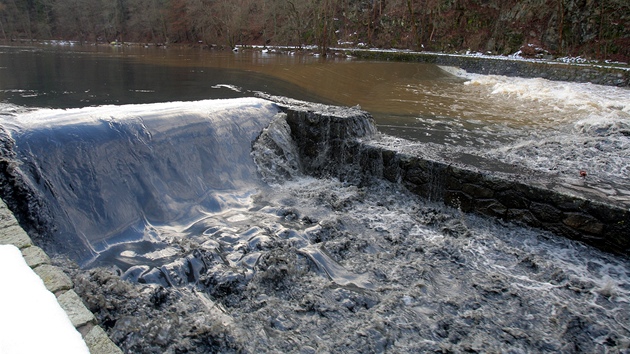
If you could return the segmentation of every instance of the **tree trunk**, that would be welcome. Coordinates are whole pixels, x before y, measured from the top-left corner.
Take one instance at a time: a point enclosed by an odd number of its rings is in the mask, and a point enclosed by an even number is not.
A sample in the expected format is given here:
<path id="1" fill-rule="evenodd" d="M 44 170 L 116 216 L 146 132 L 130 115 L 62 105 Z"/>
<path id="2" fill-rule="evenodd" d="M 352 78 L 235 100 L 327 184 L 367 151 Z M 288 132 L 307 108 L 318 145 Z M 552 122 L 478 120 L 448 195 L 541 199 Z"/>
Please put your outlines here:
<path id="1" fill-rule="evenodd" d="M 2 33 L 4 40 L 5 41 L 7 41 L 7 36 L 4 29 L 4 24 L 3 26 L 2 21 L 0 21 L 0 30 Z"/>
<path id="2" fill-rule="evenodd" d="M 411 23 L 411 30 L 412 32 L 410 40 L 412 46 L 419 47 L 418 42 L 417 27 L 417 23 L 414 15 L 413 6 L 413 0 L 407 0 L 407 5 Z"/>
<path id="3" fill-rule="evenodd" d="M 563 0 L 558 0 L 559 8 L 559 18 L 558 31 L 559 41 L 558 45 L 560 52 L 560 53 L 564 53 L 563 46 L 563 38 L 564 18 L 564 7 Z"/>

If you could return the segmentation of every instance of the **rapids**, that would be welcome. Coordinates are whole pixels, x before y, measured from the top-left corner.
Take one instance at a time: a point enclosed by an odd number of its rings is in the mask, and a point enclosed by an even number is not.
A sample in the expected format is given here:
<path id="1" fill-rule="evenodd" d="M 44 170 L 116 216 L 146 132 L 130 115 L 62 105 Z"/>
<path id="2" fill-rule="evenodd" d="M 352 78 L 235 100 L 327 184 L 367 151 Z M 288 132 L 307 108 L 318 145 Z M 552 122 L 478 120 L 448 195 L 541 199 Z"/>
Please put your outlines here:
<path id="1" fill-rule="evenodd" d="M 630 206 L 629 173 L 630 149 L 629 120 L 630 94 L 627 88 L 470 74 L 426 64 L 357 61 L 344 58 L 323 61 L 312 57 L 115 47 L 66 50 L 0 47 L 0 192 L 30 234 L 72 276 L 78 292 L 110 336 L 126 353 L 311 352 L 503 352 L 628 353 L 630 346 L 630 263 L 627 257 L 609 254 L 546 232 L 473 215 L 419 198 L 400 185 L 367 175 L 359 166 L 343 163 L 349 139 L 326 140 L 331 131 L 323 131 L 317 149 L 298 149 L 299 129 L 292 130 L 276 102 L 251 97 L 256 90 L 313 101 L 363 107 L 375 117 L 355 126 L 366 139 L 400 152 L 420 140 L 410 151 L 476 163 L 498 161 L 488 167 L 526 168 Z M 322 149 L 331 149 L 334 159 L 321 159 Z M 357 114 L 357 109 L 336 108 L 336 113 Z M 343 179 L 333 177 L 343 168 Z"/>
<path id="2" fill-rule="evenodd" d="M 592 175 L 591 182 L 604 189 L 607 184 L 617 185 L 624 190 L 619 197 L 630 202 L 627 186 L 630 182 L 630 93 L 628 89 L 581 83 L 554 82 L 540 78 L 536 79 L 509 78 L 501 76 L 488 76 L 465 74 L 470 80 L 466 82 L 467 86 L 488 90 L 490 96 L 502 100 L 504 105 L 513 107 L 514 113 L 509 115 L 517 118 L 511 123 L 518 126 L 518 137 L 508 144 L 500 144 L 479 154 L 509 163 L 527 166 L 540 171 L 556 173 L 566 176 L 576 176 L 576 171 L 585 170 Z"/>
<path id="3" fill-rule="evenodd" d="M 318 151 L 301 151 L 279 105 L 257 97 L 225 100 L 97 107 L 65 110 L 6 111 L 2 118 L 3 161 L 8 172 L 3 178 L 17 191 L 26 190 L 31 199 L 11 201 L 15 204 L 27 202 L 25 215 L 34 225 L 38 240 L 58 255 L 56 261 L 72 274 L 76 289 L 111 337 L 124 351 L 137 353 L 216 352 L 471 352 L 624 352 L 630 348 L 630 265 L 626 257 L 612 255 L 542 231 L 471 215 L 421 199 L 398 185 L 374 177 L 340 180 L 327 173 L 335 167 L 318 158 Z M 356 126 L 366 140 L 379 136 L 367 114 L 364 123 Z M 342 163 L 345 141 L 322 139 L 319 149 L 337 148 Z M 309 154 L 318 171 L 310 171 L 301 164 L 302 153 Z M 334 108 L 353 117 L 359 110 Z"/>

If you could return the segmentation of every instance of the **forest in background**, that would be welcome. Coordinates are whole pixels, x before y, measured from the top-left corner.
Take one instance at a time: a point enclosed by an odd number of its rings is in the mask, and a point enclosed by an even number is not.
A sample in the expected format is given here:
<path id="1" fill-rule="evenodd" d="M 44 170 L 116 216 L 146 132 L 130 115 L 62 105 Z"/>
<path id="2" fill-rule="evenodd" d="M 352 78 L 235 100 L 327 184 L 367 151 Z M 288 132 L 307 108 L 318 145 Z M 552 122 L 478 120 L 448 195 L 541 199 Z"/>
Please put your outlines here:
<path id="1" fill-rule="evenodd" d="M 55 39 L 77 40 L 83 43 L 138 42 L 142 43 L 203 45 L 230 48 L 237 44 L 301 45 L 317 45 L 323 53 L 327 48 L 345 45 L 450 52 L 464 50 L 509 54 L 522 50 L 525 56 L 545 53 L 558 56 L 570 55 L 627 62 L 630 58 L 630 0 L 343 0 L 0 0 L 0 40 L 9 41 Z"/>

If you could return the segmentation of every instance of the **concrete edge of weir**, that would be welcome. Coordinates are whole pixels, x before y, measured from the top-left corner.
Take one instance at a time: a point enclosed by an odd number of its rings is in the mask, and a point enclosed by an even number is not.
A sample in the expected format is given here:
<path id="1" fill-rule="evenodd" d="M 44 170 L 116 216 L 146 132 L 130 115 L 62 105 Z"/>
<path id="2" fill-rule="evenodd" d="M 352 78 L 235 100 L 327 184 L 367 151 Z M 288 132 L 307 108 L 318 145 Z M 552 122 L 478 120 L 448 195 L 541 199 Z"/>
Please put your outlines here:
<path id="1" fill-rule="evenodd" d="M 403 185 L 406 189 L 424 199 L 439 202 L 467 213 L 472 213 L 534 228 L 590 245 L 602 251 L 626 256 L 630 255 L 630 202 L 624 197 L 615 199 L 616 188 L 608 195 L 593 187 L 579 183 L 572 185 L 555 177 L 510 165 L 505 165 L 478 157 L 452 156 L 446 159 L 420 144 L 410 145 L 405 148 L 393 148 L 375 136 L 376 131 L 369 113 L 354 109 L 341 114 L 329 107 L 268 95 L 264 97 L 277 103 L 287 115 L 286 121 L 297 144 L 302 167 L 307 174 L 315 176 L 332 176 L 358 184 L 366 177 L 379 177 L 394 183 Z"/>
<path id="2" fill-rule="evenodd" d="M 8 208 L 0 198 L 0 245 L 14 245 L 20 250 L 27 264 L 42 280 L 47 289 L 55 295 L 60 306 L 66 313 L 72 324 L 82 336 L 91 354 L 123 354 L 122 350 L 112 342 L 103 329 L 98 325 L 96 317 L 85 305 L 82 300 L 73 289 L 74 285 L 71 279 L 58 267 L 52 265 L 50 257 L 40 248 L 34 245 L 31 239 L 18 223 L 12 212 Z"/>

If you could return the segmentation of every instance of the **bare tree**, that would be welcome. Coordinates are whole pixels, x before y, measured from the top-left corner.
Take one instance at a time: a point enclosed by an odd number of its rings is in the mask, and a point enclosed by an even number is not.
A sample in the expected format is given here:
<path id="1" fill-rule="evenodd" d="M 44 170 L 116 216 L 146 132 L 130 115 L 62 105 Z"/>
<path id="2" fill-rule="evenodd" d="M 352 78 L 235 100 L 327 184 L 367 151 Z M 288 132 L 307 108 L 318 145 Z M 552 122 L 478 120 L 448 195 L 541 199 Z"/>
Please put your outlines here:
<path id="1" fill-rule="evenodd" d="M 9 40 L 8 39 L 4 28 L 6 26 L 2 23 L 6 22 L 5 13 L 6 15 L 6 6 L 4 3 L 0 3 L 0 31 L 2 34 L 5 41 Z"/>
<path id="2" fill-rule="evenodd" d="M 147 41 L 154 43 L 162 42 L 163 43 L 168 41 L 167 34 L 167 24 L 165 16 L 165 7 L 166 5 L 164 0 L 128 0 L 128 8 L 129 16 L 127 22 L 127 30 L 133 34 L 131 36 L 134 40 Z"/>

